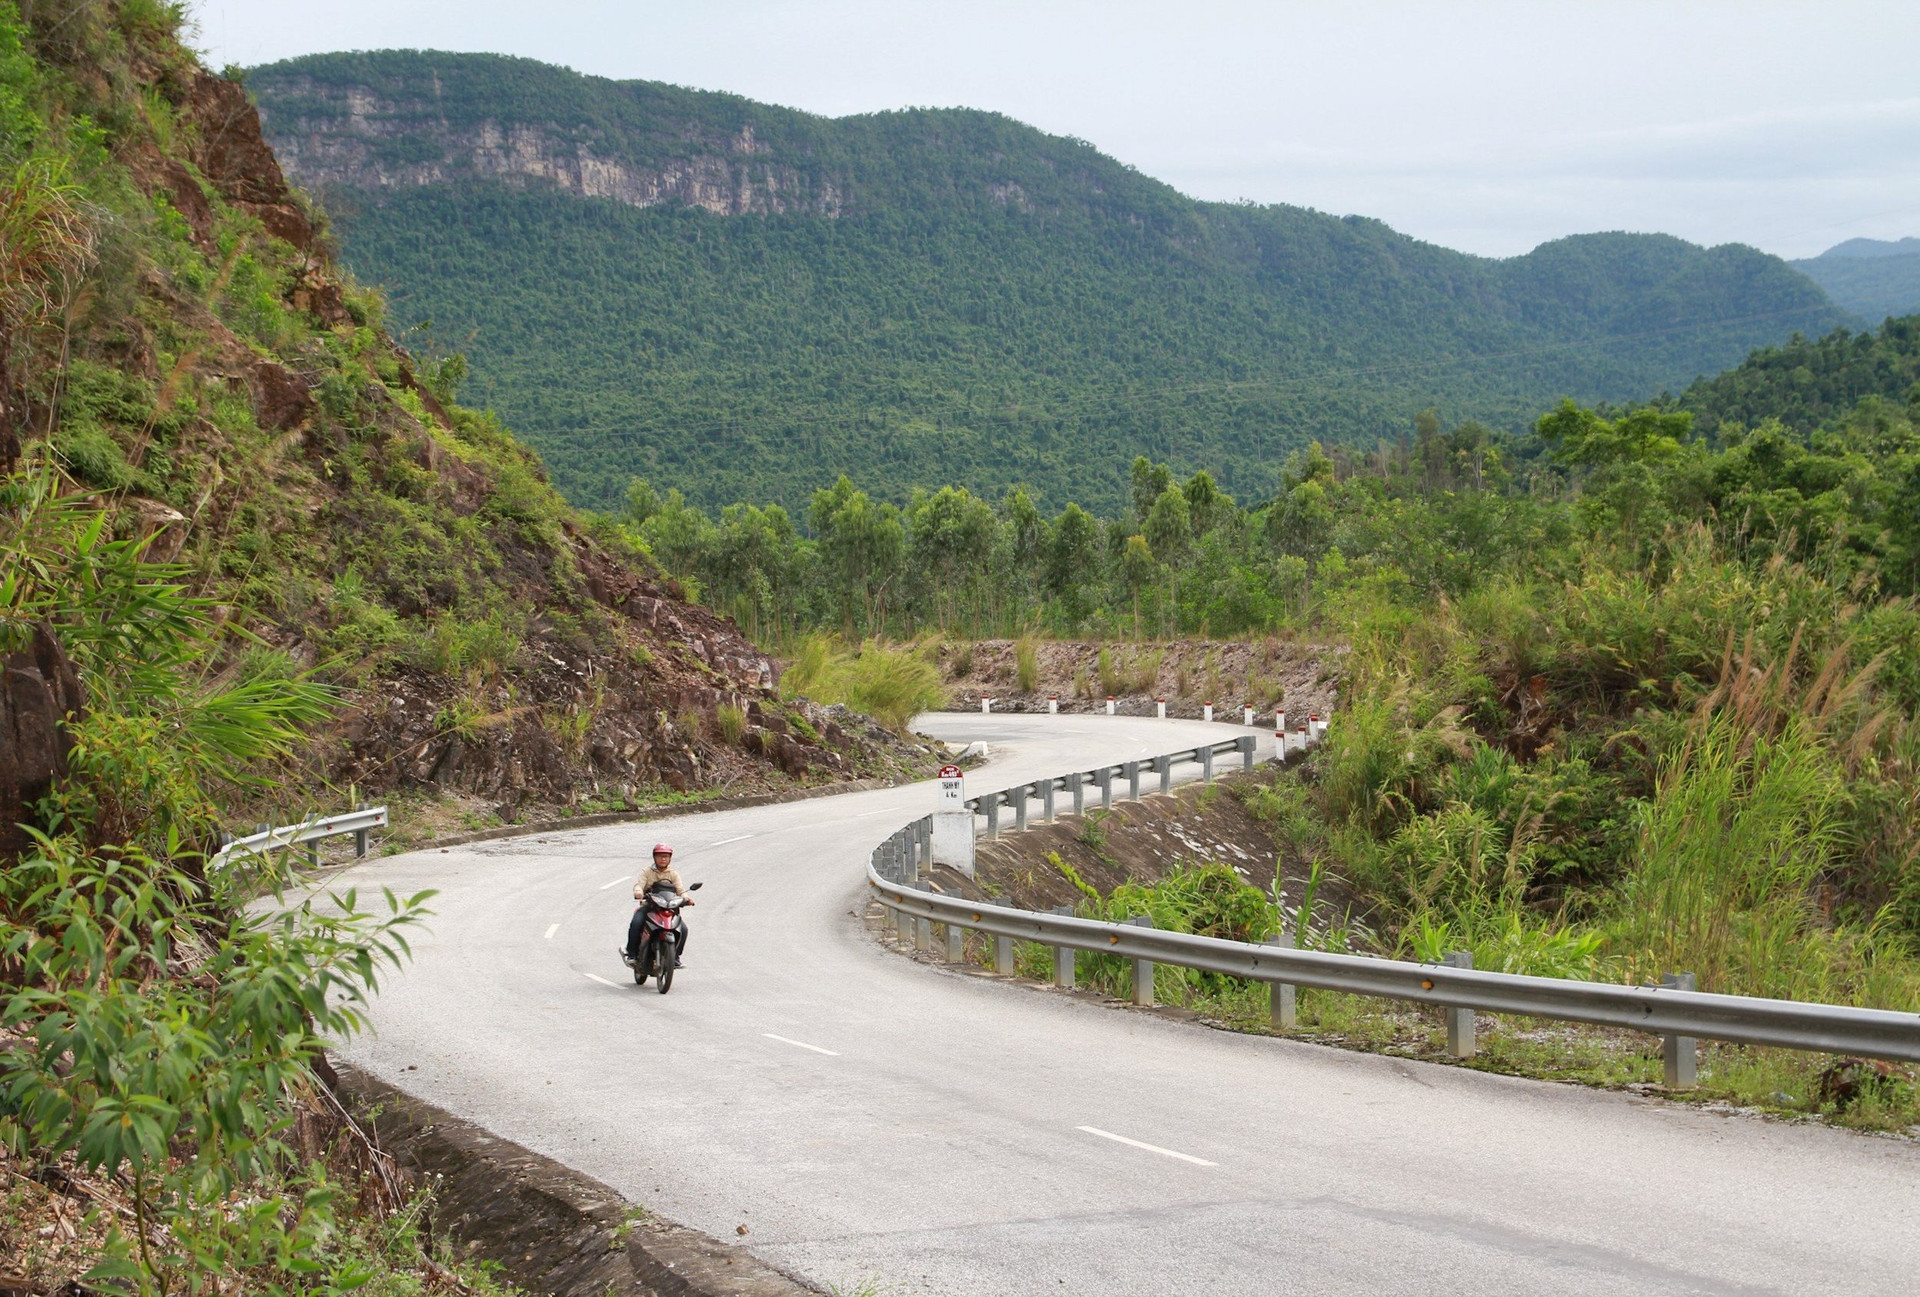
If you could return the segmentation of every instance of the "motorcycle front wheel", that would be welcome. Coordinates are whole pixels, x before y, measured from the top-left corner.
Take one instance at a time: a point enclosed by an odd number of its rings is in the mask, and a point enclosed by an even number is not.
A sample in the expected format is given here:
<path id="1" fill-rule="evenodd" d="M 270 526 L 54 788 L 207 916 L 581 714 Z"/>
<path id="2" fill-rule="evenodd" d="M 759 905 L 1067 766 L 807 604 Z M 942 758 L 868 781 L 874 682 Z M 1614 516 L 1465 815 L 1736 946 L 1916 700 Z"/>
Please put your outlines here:
<path id="1" fill-rule="evenodd" d="M 664 995 L 669 991 L 674 976 L 674 943 L 671 935 L 663 934 L 655 940 L 654 945 L 658 993 Z"/>

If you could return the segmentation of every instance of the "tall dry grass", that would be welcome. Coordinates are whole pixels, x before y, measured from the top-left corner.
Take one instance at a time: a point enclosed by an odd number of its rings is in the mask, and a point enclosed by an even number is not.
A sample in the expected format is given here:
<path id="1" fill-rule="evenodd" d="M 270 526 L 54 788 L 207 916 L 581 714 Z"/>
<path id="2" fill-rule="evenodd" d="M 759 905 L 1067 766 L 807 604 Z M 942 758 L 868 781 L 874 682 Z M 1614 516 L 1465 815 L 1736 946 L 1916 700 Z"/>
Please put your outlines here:
<path id="1" fill-rule="evenodd" d="M 871 640 L 852 647 L 825 633 L 803 637 L 781 679 L 781 690 L 789 696 L 803 695 L 821 703 L 841 704 L 872 716 L 891 729 L 903 730 L 915 714 L 945 706 L 949 697 L 938 667 L 924 647 Z"/>

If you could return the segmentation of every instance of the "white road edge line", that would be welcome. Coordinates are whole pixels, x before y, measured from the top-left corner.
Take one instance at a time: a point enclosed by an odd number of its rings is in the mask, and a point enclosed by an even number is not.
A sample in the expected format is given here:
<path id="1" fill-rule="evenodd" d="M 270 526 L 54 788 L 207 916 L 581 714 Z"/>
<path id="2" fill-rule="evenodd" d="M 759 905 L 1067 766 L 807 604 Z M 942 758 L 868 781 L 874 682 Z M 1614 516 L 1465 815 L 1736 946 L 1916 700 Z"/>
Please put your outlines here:
<path id="1" fill-rule="evenodd" d="M 1206 1167 L 1217 1167 L 1217 1163 L 1173 1150 L 1136 1140 L 1091 1126 L 1082 1125 L 1075 1128 L 1080 1131 L 1136 1148 Z"/>
<path id="2" fill-rule="evenodd" d="M 629 875 L 624 874 L 601 886 L 598 890 L 606 890 L 619 884 L 626 881 Z"/>
<path id="3" fill-rule="evenodd" d="M 880 814 L 887 813 L 885 809 L 856 814 L 853 818 L 865 818 Z"/>
<path id="4" fill-rule="evenodd" d="M 828 1056 L 839 1056 L 837 1052 L 795 1040 L 772 1033 L 762 1033 L 764 1037 Z"/>
<path id="5" fill-rule="evenodd" d="M 544 939 L 551 939 L 557 931 L 560 925 L 557 922 L 550 925 L 547 929 L 544 935 Z"/>
<path id="6" fill-rule="evenodd" d="M 618 984 L 594 974 L 590 973 L 584 973 L 584 976 L 593 981 L 602 985 L 615 988 L 620 989 Z"/>
<path id="7" fill-rule="evenodd" d="M 754 833 L 749 833 L 726 839 L 710 844 L 709 849 L 731 844 L 746 840 L 758 835 Z"/>

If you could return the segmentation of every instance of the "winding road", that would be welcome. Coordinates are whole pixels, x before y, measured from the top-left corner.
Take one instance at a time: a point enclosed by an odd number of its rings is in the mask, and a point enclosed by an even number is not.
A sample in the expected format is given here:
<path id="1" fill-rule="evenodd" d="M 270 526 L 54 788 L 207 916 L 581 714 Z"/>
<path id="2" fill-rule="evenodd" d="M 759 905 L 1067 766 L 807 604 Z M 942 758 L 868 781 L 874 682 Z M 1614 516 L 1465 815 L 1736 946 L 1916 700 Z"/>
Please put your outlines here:
<path id="1" fill-rule="evenodd" d="M 348 1058 L 400 1087 L 592 1176 L 663 1216 L 743 1244 L 765 1260 L 823 1286 L 872 1282 L 889 1294 L 1472 1294 L 1913 1293 L 1920 1259 L 1920 1146 L 1814 1126 L 1723 1116 L 1687 1106 L 1226 1032 L 920 965 L 881 949 L 860 924 L 866 852 L 934 800 L 924 785 L 663 821 L 547 834 L 369 860 L 329 884 L 441 890 L 413 962 L 385 987 Z M 924 717 L 928 733 L 994 744 L 998 758 L 972 781 L 980 788 L 1178 749 L 1239 730 L 1222 725 L 1095 716 Z M 616 955 L 645 849 L 662 836 L 676 844 L 682 876 L 703 881 L 685 968 L 668 997 L 635 987 Z"/>

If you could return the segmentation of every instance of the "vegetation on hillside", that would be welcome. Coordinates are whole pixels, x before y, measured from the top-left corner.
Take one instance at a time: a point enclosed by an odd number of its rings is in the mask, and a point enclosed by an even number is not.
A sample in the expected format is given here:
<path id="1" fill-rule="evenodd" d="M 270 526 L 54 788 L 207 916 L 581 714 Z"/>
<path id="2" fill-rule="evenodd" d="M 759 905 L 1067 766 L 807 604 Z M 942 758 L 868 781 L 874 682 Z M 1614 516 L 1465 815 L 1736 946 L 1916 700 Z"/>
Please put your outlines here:
<path id="1" fill-rule="evenodd" d="M 248 80 L 295 172 L 322 182 L 350 264 L 369 281 L 394 286 L 396 316 L 476 360 L 481 393 L 538 446 L 570 499 L 606 510 L 633 474 L 674 486 L 707 508 L 741 497 L 801 509 L 808 485 L 844 473 L 886 497 L 939 481 L 996 497 L 1021 482 L 1052 509 L 1071 498 L 1106 511 L 1125 502 L 1133 454 L 1212 472 L 1231 492 L 1267 491 L 1273 462 L 1314 438 L 1362 444 L 1429 405 L 1509 429 L 1561 395 L 1620 401 L 1686 383 L 1796 329 L 1820 331 L 1841 319 L 1817 288 L 1777 259 L 1734 245 L 1705 250 L 1664 236 L 1600 234 L 1563 239 L 1507 261 L 1479 259 L 1416 241 L 1375 222 L 1286 207 L 1197 203 L 1078 142 L 980 112 L 916 110 L 829 120 L 727 96 L 594 78 L 497 56 L 392 51 L 307 57 L 252 71 Z M 550 153 L 558 167 L 583 153 L 664 200 L 645 209 L 567 191 L 478 159 L 484 121 Z"/>
<path id="2" fill-rule="evenodd" d="M 206 872 L 228 805 L 289 777 L 310 731 L 340 705 L 340 692 L 297 670 L 253 628 L 284 607 L 286 572 L 271 562 L 270 503 L 249 488 L 281 449 L 244 392 L 208 373 L 305 334 L 284 300 L 283 268 L 262 256 L 261 214 L 223 205 L 203 255 L 176 208 L 142 190 L 135 172 L 183 152 L 198 69 L 177 40 L 179 9 L 145 0 L 23 8 L 0 0 L 0 570 L 0 854 L 0 1250 L 8 1285 L 29 1292 L 417 1291 L 424 1281 L 497 1292 L 484 1278 L 434 1258 L 394 1171 L 329 1109 L 317 1078 L 324 1047 L 353 1033 L 383 971 L 402 958 L 425 896 L 275 903 L 279 861 Z M 219 487 L 242 502 L 176 561 L 162 561 L 172 503 L 198 516 Z M 379 357 L 368 334 L 333 352 L 337 400 L 357 399 L 347 377 Z M 204 369 L 194 361 L 247 337 Z M 186 173 L 209 214 L 214 198 Z"/>
<path id="3" fill-rule="evenodd" d="M 1836 304 L 1871 323 L 1920 311 L 1920 237 L 1890 241 L 1857 238 L 1846 241 L 1813 258 L 1795 260 L 1791 264 L 1819 284 Z"/>
<path id="4" fill-rule="evenodd" d="M 1715 435 L 1723 424 L 1750 428 L 1772 419 L 1803 437 L 1840 418 L 1869 396 L 1903 404 L 1920 376 L 1920 314 L 1886 320 L 1878 329 L 1862 333 L 1840 328 L 1818 338 L 1795 337 L 1783 344 L 1759 349 L 1736 367 L 1691 385 L 1675 404 L 1695 414 L 1698 431 Z"/>
<path id="5" fill-rule="evenodd" d="M 179 41 L 185 6 L 153 0 L 0 1 L 0 1160 L 0 1285 L 38 1292 L 498 1292 L 470 1267 L 445 1264 L 421 1224 L 424 1205 L 330 1097 L 323 1051 L 359 1029 L 361 1009 L 423 913 L 424 897 L 278 899 L 282 861 L 209 869 L 223 830 L 264 814 L 285 821 L 362 792 L 420 783 L 560 801 L 605 785 L 631 795 L 839 772 L 886 741 L 804 723 L 820 709 L 778 700 L 761 654 L 718 616 L 688 603 L 639 549 L 569 507 L 498 420 L 453 403 L 463 361 L 420 366 L 382 330 L 382 301 L 337 276 L 314 212 L 285 182 L 239 84 L 208 73 Z"/>
<path id="6" fill-rule="evenodd" d="M 693 574 L 708 597 L 773 635 L 819 626 L 868 633 L 1005 633 L 1017 626 L 1064 635 L 1310 634 L 1349 641 L 1339 715 L 1307 785 L 1281 784 L 1263 806 L 1284 840 L 1373 898 L 1372 926 L 1387 950 L 1423 955 L 1471 948 L 1479 967 L 1645 980 L 1686 968 L 1712 990 L 1901 1007 L 1920 1006 L 1920 539 L 1920 386 L 1894 400 L 1870 394 L 1803 434 L 1776 420 L 1720 420 L 1711 441 L 1695 433 L 1692 413 L 1652 406 L 1612 416 L 1565 401 L 1520 439 L 1424 417 L 1411 438 L 1381 450 L 1311 447 L 1286 462 L 1272 495 L 1242 506 L 1200 472 L 1184 481 L 1142 457 L 1132 465 L 1133 506 L 1102 520 L 1072 505 L 1048 519 L 1021 490 L 994 504 L 956 488 L 917 492 L 901 506 L 874 500 L 845 480 L 815 493 L 805 537 L 777 506 L 730 505 L 718 519 L 636 482 L 625 525 L 671 567 Z M 1754 409 L 1793 402 L 1802 378 L 1760 356 L 1730 377 Z M 1914 321 L 1893 321 L 1879 338 L 1903 346 Z"/>

